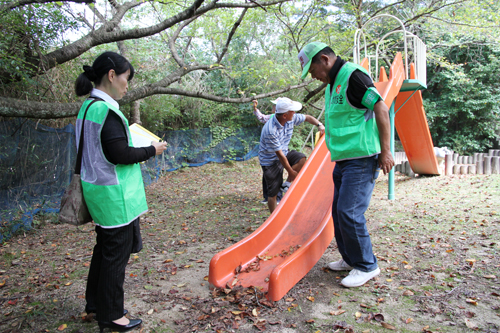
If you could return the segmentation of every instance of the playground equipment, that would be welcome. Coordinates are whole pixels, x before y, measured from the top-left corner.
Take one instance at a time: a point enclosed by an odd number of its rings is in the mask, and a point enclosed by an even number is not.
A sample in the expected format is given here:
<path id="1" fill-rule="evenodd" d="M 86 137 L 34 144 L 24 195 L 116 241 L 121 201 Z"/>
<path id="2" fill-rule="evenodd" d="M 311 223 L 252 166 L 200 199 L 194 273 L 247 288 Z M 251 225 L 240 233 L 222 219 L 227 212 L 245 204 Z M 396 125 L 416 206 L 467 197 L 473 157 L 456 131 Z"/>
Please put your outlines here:
<path id="1" fill-rule="evenodd" d="M 355 34 L 353 52 L 354 62 L 363 65 L 375 78 L 375 85 L 380 92 L 379 87 L 387 81 L 384 66 L 378 71 L 380 59 L 396 52 L 398 46 L 402 48 L 405 67 L 404 80 L 399 92 L 394 100 L 384 99 L 390 109 L 391 133 L 391 152 L 394 156 L 394 138 L 396 129 L 412 169 L 416 174 L 439 175 L 438 163 L 434 153 L 434 148 L 427 121 L 420 89 L 426 89 L 426 48 L 424 43 L 416 36 L 407 30 L 402 22 L 392 15 L 383 14 L 372 18 L 365 23 L 362 28 L 357 30 Z M 375 45 L 375 52 L 371 54 L 368 52 L 365 29 L 382 18 L 394 19 L 401 29 L 395 29 L 383 35 Z M 389 172 L 389 186 L 388 197 L 391 201 L 395 198 L 394 189 L 394 169 Z M 364 51 L 364 57 L 361 61 L 361 51 Z M 361 38 L 363 38 L 363 47 L 361 47 Z M 386 44 L 392 45 L 386 50 Z M 395 39 L 398 35 L 403 38 Z M 372 63 L 376 63 L 372 69 Z"/>
<path id="2" fill-rule="evenodd" d="M 266 293 L 268 299 L 275 301 L 280 299 L 317 263 L 332 240 L 334 235 L 331 207 L 333 196 L 333 187 L 332 174 L 335 163 L 330 161 L 330 154 L 322 137 L 318 142 L 306 163 L 277 208 L 257 230 L 239 242 L 220 252 L 211 259 L 209 271 L 209 282 L 211 286 L 221 288 L 230 288 L 234 286 L 255 287 Z M 421 134 L 429 129 L 423 127 L 425 116 L 421 103 L 421 95 L 412 93 L 409 97 L 401 93 L 412 92 L 425 87 L 425 82 L 416 79 L 417 74 L 408 75 L 408 49 L 407 40 L 412 39 L 413 43 L 410 47 L 415 70 L 425 72 L 425 45 L 404 30 L 404 26 L 397 18 L 390 16 L 400 22 L 403 29 L 386 34 L 377 45 L 375 56 L 368 55 L 365 38 L 365 57 L 360 61 L 360 45 L 359 36 L 364 37 L 362 28 L 356 32 L 355 40 L 354 59 L 370 71 L 372 62 L 378 67 L 378 56 L 381 52 L 380 43 L 384 43 L 387 37 L 392 36 L 398 32 L 403 35 L 404 53 L 396 52 L 388 75 L 383 67 L 377 77 L 376 87 L 391 111 L 391 149 L 394 153 L 394 106 L 400 105 L 399 112 L 408 113 L 411 123 L 406 125 L 402 116 L 396 122 L 401 140 L 410 141 L 410 135 Z M 435 156 L 425 156 L 417 152 L 415 145 L 405 142 L 403 146 L 408 149 L 407 154 L 413 161 L 414 165 L 426 167 L 437 163 Z M 424 134 L 417 147 L 432 147 L 429 135 Z M 414 113 L 419 113 L 417 122 L 422 126 L 415 126 Z"/>

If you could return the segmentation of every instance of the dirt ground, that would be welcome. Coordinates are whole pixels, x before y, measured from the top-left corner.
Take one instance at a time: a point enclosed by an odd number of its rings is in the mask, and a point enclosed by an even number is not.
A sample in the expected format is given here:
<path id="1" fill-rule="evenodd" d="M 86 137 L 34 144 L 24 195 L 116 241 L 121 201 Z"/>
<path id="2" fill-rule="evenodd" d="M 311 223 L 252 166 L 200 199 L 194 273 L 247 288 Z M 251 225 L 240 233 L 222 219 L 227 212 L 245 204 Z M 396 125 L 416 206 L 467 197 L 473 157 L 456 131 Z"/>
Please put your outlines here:
<path id="1" fill-rule="evenodd" d="M 142 219 L 144 249 L 130 258 L 125 280 L 125 306 L 131 317 L 144 319 L 142 332 L 383 332 L 498 332 L 500 328 L 500 254 L 499 230 L 500 175 L 482 176 L 417 177 L 396 176 L 396 200 L 387 200 L 387 175 L 378 179 L 369 210 L 366 214 L 374 248 L 382 273 L 363 287 L 348 289 L 338 283 L 346 272 L 331 272 L 324 268 L 327 263 L 340 258 L 334 241 L 311 271 L 278 302 L 271 303 L 256 289 L 210 290 L 207 279 L 210 259 L 213 255 L 248 235 L 266 220 L 269 214 L 266 206 L 261 203 L 261 171 L 256 158 L 246 162 L 211 164 L 196 168 L 186 168 L 167 174 L 146 189 L 150 210 Z M 37 216 L 36 229 L 19 234 L 0 246 L 0 332 L 99 332 L 97 322 L 84 320 L 85 286 L 95 235 L 91 223 L 79 228 L 58 224 L 55 215 Z"/>

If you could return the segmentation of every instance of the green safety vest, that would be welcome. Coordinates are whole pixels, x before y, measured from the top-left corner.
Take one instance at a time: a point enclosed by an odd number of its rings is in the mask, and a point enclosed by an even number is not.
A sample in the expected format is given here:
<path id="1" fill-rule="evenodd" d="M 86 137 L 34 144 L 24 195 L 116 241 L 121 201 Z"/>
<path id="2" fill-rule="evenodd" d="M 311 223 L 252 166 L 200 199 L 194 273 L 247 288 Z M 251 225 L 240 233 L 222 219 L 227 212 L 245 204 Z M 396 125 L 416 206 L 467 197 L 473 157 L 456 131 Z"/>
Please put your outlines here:
<path id="1" fill-rule="evenodd" d="M 83 194 L 90 213 L 95 223 L 103 228 L 112 228 L 127 225 L 148 210 L 143 181 L 139 164 L 113 164 L 106 159 L 102 148 L 101 133 L 104 122 L 109 112 L 115 112 L 122 120 L 130 146 L 133 146 L 132 139 L 129 130 L 128 121 L 120 110 L 105 102 L 96 102 L 89 108 L 85 120 L 81 175 Z M 79 142 L 82 120 L 87 106 L 93 100 L 89 99 L 83 103 L 79 112 L 76 125 L 76 142 Z"/>
<path id="2" fill-rule="evenodd" d="M 325 94 L 325 106 L 326 140 L 327 146 L 331 154 L 331 160 L 335 161 L 372 156 L 380 153 L 381 149 L 378 129 L 375 118 L 375 114 L 373 110 L 375 104 L 381 97 L 375 87 L 369 87 L 362 100 L 363 105 L 368 105 L 370 108 L 363 109 L 359 109 L 349 104 L 346 94 L 350 77 L 355 70 L 360 70 L 368 75 L 368 72 L 362 67 L 350 62 L 346 62 L 339 71 L 333 85 L 333 91 L 330 84 L 327 86 Z"/>

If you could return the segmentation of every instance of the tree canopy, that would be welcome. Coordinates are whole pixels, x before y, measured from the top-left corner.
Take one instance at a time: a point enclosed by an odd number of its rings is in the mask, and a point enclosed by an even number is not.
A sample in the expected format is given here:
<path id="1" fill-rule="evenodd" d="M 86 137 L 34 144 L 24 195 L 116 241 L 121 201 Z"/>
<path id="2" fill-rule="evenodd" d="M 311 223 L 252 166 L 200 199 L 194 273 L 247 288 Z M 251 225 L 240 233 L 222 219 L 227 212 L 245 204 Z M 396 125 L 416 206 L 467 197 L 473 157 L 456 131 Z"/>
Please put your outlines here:
<path id="1" fill-rule="evenodd" d="M 128 94 L 119 102 L 125 110 L 142 114 L 140 119 L 163 129 L 202 127 L 215 123 L 247 125 L 253 121 L 251 117 L 241 117 L 250 108 L 248 103 L 255 98 L 261 99 L 282 94 L 311 103 L 321 98 L 324 85 L 299 78 L 300 67 L 295 57 L 302 46 L 311 41 L 324 41 L 345 59 L 351 60 L 354 31 L 377 14 L 391 14 L 401 19 L 409 31 L 421 38 L 427 45 L 429 89 L 424 96 L 432 133 L 436 145 L 460 145 L 466 150 L 491 145 L 498 121 L 498 107 L 492 96 L 498 92 L 496 81 L 500 17 L 499 2 L 478 0 L 369 0 L 300 1 L 278 0 L 229 0 L 225 1 L 181 0 L 141 0 L 137 1 L 113 0 L 18 0 L 0 2 L 2 16 L 0 42 L 0 116 L 45 119 L 73 117 L 82 103 L 73 92 L 74 81 L 85 65 L 89 65 L 97 55 L 106 50 L 120 52 L 128 58 L 137 70 Z M 457 141 L 473 124 L 490 122 L 481 132 L 474 131 L 470 138 L 461 143 Z M 382 24 L 373 32 L 380 33 L 394 28 Z"/>

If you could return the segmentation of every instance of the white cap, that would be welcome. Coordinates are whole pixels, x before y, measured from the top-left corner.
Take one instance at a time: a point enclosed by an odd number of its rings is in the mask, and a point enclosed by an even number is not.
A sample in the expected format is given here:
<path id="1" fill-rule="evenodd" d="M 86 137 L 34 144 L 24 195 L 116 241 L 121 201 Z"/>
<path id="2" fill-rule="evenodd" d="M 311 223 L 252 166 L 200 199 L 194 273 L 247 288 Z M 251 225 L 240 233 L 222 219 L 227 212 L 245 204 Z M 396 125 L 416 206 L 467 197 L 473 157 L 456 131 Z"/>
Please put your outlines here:
<path id="1" fill-rule="evenodd" d="M 279 97 L 274 100 L 269 101 L 274 104 L 278 104 L 276 103 L 281 99 L 285 97 Z"/>
<path id="2" fill-rule="evenodd" d="M 302 104 L 299 102 L 293 101 L 290 99 L 286 97 L 281 97 L 276 100 L 276 109 L 275 114 L 280 114 L 285 113 L 289 111 L 300 111 L 302 108 Z"/>

